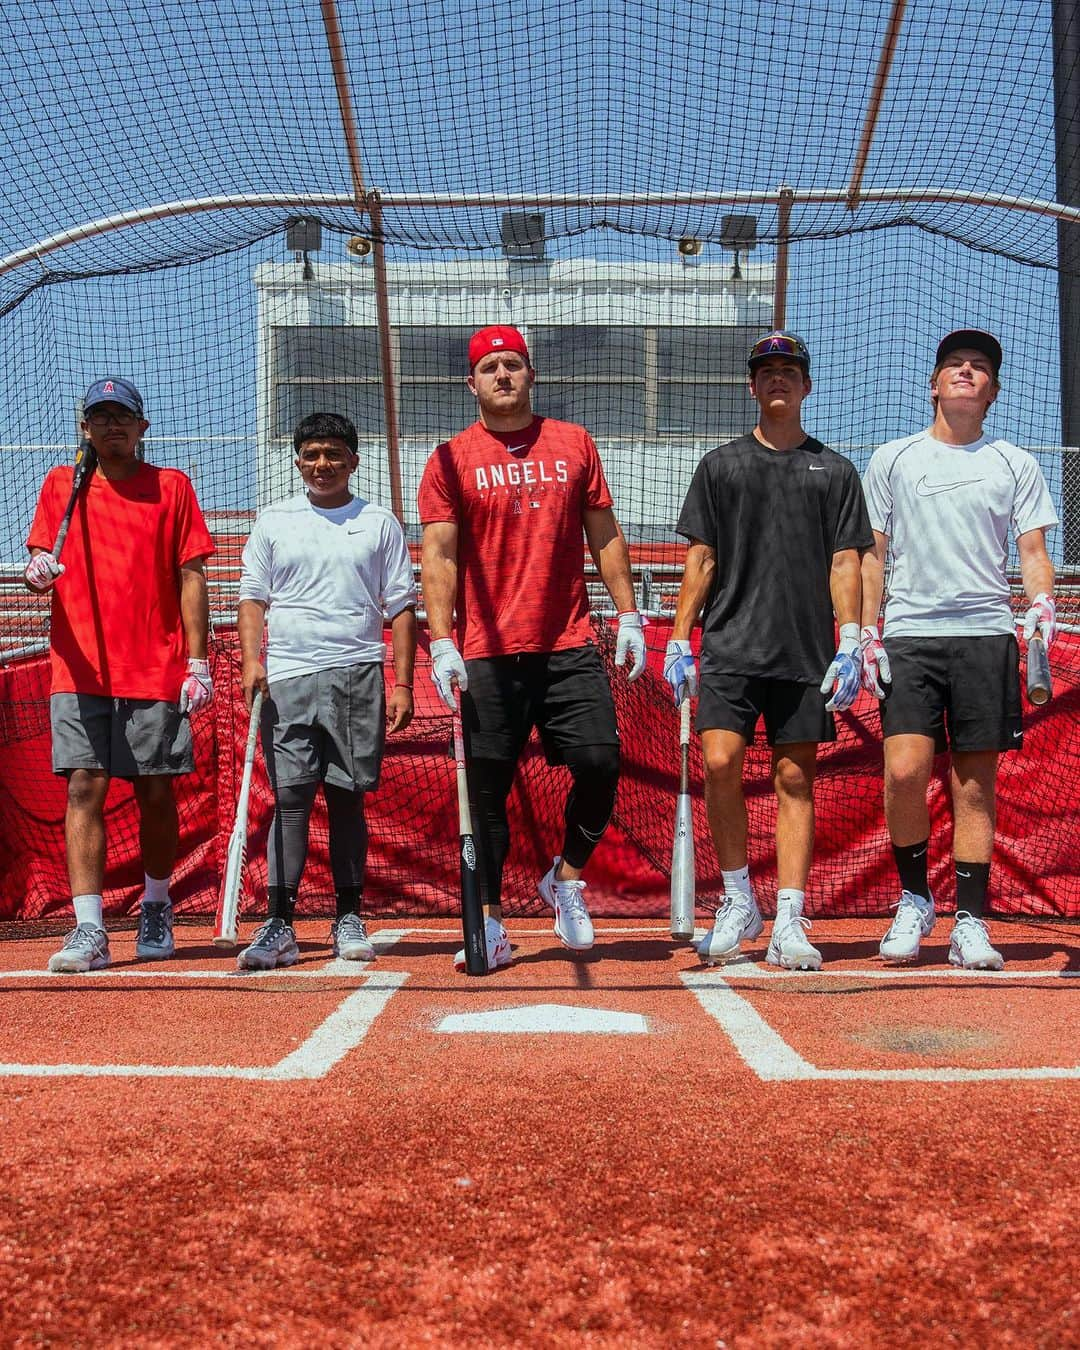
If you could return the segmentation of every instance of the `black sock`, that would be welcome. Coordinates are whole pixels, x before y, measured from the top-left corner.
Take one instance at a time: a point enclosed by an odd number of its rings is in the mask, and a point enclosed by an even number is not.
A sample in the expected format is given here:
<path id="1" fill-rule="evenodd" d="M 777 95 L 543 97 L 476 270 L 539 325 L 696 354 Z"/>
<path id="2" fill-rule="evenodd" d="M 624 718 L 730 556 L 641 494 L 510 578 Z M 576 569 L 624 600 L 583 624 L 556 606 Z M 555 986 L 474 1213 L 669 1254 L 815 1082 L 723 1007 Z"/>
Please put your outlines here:
<path id="1" fill-rule="evenodd" d="M 955 864 L 956 878 L 956 911 L 965 911 L 977 918 L 982 918 L 985 911 L 989 881 L 990 863 L 973 863 L 956 860 Z"/>
<path id="2" fill-rule="evenodd" d="M 296 890 L 282 886 L 269 886 L 268 891 L 268 912 L 270 918 L 279 918 L 292 927 L 297 896 Z"/>
<path id="3" fill-rule="evenodd" d="M 340 920 L 345 915 L 354 913 L 360 915 L 361 886 L 349 886 L 347 887 L 339 887 L 336 891 L 336 918 Z"/>
<path id="4" fill-rule="evenodd" d="M 906 891 L 929 900 L 928 873 L 928 839 L 921 842 L 906 846 L 893 845 L 893 852 L 902 888 Z"/>

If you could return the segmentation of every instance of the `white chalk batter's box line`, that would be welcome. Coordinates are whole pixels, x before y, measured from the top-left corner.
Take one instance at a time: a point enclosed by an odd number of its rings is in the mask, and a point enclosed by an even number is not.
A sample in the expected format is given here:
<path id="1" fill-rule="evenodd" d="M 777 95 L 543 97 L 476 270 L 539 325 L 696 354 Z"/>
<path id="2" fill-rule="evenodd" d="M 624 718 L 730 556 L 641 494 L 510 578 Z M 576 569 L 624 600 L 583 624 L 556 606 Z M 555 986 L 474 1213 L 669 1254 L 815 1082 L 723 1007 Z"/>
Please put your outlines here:
<path id="1" fill-rule="evenodd" d="M 0 1076 L 62 1077 L 66 1076 L 224 1078 L 274 1082 L 319 1079 L 361 1043 L 392 996 L 408 980 L 408 973 L 373 971 L 361 963 L 332 960 L 317 966 L 266 971 L 145 969 L 132 970 L 107 968 L 74 976 L 77 981 L 224 981 L 337 979 L 358 985 L 297 1049 L 272 1066 L 68 1064 L 0 1064 Z M 1005 972 L 847 969 L 818 972 L 777 971 L 748 961 L 725 967 L 724 972 L 684 972 L 680 979 L 722 1028 L 745 1063 L 764 1081 L 823 1080 L 916 1081 L 938 1082 L 1054 1078 L 1080 1078 L 1080 1068 L 994 1069 L 822 1070 L 802 1058 L 727 982 L 732 979 L 770 982 L 783 979 L 905 980 L 930 978 L 959 980 L 1048 979 L 1075 978 L 1080 972 Z M 40 970 L 0 972 L 0 980 L 52 981 L 59 977 Z M 387 929 L 373 935 L 375 946 L 384 951 L 415 929 Z"/>
<path id="2" fill-rule="evenodd" d="M 679 978 L 694 993 L 705 1012 L 719 1024 L 746 1065 L 765 1082 L 832 1081 L 970 1083 L 983 1081 L 1080 1080 L 1080 1067 L 1045 1066 L 1025 1068 L 970 1068 L 958 1067 L 886 1069 L 822 1069 L 800 1055 L 729 981 L 754 978 L 763 985 L 786 978 L 821 980 L 823 972 L 768 972 L 757 967 L 725 968 L 723 972 L 683 972 Z M 847 980 L 859 980 L 868 976 L 886 979 L 923 979 L 927 974 L 948 977 L 951 972 L 875 971 L 829 971 L 828 975 Z M 1007 972 L 955 971 L 953 976 L 1002 976 Z M 1055 972 L 1043 978 L 1066 978 L 1077 972 Z"/>

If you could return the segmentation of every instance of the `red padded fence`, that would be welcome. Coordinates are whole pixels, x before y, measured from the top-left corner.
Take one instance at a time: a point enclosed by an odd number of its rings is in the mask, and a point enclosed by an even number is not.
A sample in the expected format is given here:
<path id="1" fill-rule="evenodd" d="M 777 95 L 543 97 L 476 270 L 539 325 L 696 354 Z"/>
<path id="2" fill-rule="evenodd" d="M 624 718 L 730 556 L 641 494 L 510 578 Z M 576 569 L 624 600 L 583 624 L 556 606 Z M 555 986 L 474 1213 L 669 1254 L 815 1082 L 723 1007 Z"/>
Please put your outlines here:
<path id="1" fill-rule="evenodd" d="M 1054 650 L 1055 698 L 1045 709 L 1026 709 L 1024 752 L 1004 758 L 999 783 L 998 837 L 991 900 L 996 912 L 1080 917 L 1080 635 L 1065 633 Z M 456 811 L 447 714 L 435 697 L 424 653 L 419 654 L 416 681 L 417 717 L 404 734 L 390 739 L 380 789 L 369 797 L 370 849 L 365 908 L 374 914 L 452 914 L 457 894 Z M 677 772 L 677 716 L 660 671 L 668 628 L 656 623 L 648 627 L 649 671 L 629 688 L 621 671 L 612 672 L 622 740 L 622 775 L 614 821 L 588 868 L 590 908 L 598 915 L 650 916 L 665 913 Z M 69 904 L 63 840 L 64 784 L 50 773 L 46 660 L 41 658 L 0 670 L 0 919 L 30 919 L 63 914 Z M 853 709 L 839 718 L 840 739 L 821 751 L 817 793 L 817 840 L 807 902 L 820 916 L 884 913 L 897 888 L 882 817 L 880 722 L 875 701 L 862 694 Z M 181 915 L 213 912 L 230 828 L 248 719 L 238 695 L 239 662 L 235 634 L 225 631 L 213 640 L 212 663 L 217 695 L 211 709 L 194 721 L 197 772 L 179 783 L 181 848 L 171 892 Z M 559 847 L 567 771 L 547 766 L 535 739 L 526 753 L 512 796 L 513 844 L 506 875 L 506 909 L 510 915 L 543 911 L 534 885 Z M 129 786 L 115 782 L 108 801 L 107 914 L 126 915 L 137 903 L 142 881 L 134 807 Z M 770 910 L 775 883 L 774 808 L 767 747 L 759 740 L 746 757 L 752 876 L 762 905 Z M 257 914 L 264 904 L 266 842 L 272 805 L 259 754 L 253 793 L 243 912 Z M 952 900 L 949 809 L 944 759 L 932 787 L 931 884 L 946 908 Z M 321 796 L 313 819 L 312 847 L 301 893 L 300 913 L 315 914 L 333 909 Z M 717 874 L 702 801 L 700 748 L 694 743 L 692 757 L 699 904 L 704 912 L 715 893 Z M 601 627 L 598 637 L 610 665 L 611 630 Z"/>

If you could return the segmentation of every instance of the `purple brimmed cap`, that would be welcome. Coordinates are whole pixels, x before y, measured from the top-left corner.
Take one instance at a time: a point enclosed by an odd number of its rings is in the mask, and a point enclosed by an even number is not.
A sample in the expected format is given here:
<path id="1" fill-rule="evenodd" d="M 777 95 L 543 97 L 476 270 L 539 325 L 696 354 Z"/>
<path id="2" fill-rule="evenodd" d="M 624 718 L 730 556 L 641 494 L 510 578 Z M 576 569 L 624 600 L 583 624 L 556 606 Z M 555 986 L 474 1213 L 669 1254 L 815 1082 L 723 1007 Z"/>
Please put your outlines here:
<path id="1" fill-rule="evenodd" d="M 767 334 L 755 342 L 749 351 L 748 366 L 751 373 L 761 361 L 772 356 L 794 358 L 808 375 L 810 368 L 810 356 L 804 341 L 794 333 L 778 330 Z"/>
<path id="2" fill-rule="evenodd" d="M 143 417 L 144 411 L 142 396 L 131 382 L 117 377 L 106 377 L 93 382 L 86 392 L 83 402 L 84 415 L 93 407 L 103 403 L 116 403 Z"/>

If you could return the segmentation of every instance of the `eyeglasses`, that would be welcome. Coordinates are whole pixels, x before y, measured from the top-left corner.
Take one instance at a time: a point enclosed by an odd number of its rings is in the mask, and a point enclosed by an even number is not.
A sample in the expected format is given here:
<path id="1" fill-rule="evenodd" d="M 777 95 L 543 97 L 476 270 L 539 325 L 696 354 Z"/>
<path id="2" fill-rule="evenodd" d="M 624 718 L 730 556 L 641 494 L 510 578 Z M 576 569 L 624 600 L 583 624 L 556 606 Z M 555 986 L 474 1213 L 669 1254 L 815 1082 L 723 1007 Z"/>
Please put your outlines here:
<path id="1" fill-rule="evenodd" d="M 783 333 L 773 333 L 761 339 L 752 346 L 749 355 L 749 362 L 775 355 L 792 357 L 809 366 L 809 354 L 804 344 L 797 336 Z"/>
<path id="2" fill-rule="evenodd" d="M 96 427 L 104 427 L 112 423 L 122 427 L 128 427 L 139 420 L 139 414 L 128 409 L 120 407 L 110 408 L 99 407 L 92 410 L 86 414 L 86 420 L 89 425 Z"/>

